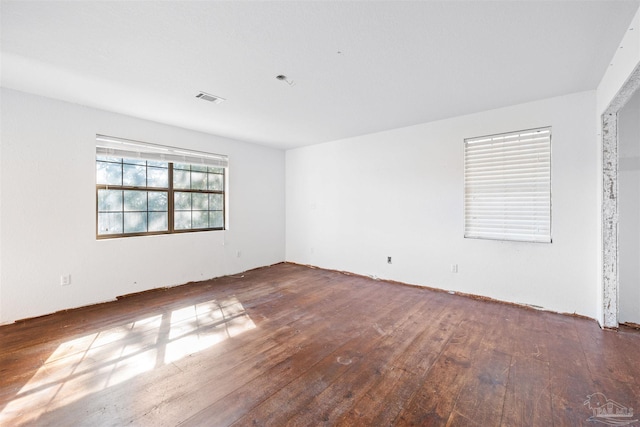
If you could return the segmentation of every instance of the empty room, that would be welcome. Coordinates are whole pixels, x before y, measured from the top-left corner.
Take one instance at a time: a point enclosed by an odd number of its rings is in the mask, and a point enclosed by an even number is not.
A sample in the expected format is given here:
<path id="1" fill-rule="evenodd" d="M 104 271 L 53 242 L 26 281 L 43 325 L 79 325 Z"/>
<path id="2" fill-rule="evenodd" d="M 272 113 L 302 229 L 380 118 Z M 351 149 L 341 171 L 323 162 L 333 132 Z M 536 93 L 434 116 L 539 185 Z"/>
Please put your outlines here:
<path id="1" fill-rule="evenodd" d="M 640 426 L 640 0 L 470 1 L 0 1 L 0 426 Z"/>

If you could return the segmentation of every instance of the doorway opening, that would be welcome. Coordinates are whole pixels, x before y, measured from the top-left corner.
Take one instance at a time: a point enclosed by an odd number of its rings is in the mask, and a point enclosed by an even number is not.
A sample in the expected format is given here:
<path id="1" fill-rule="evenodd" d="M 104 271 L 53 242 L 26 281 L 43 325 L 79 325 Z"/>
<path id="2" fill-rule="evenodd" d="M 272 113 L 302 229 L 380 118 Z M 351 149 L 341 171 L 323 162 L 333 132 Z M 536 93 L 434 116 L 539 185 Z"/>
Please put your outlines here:
<path id="1" fill-rule="evenodd" d="M 619 233 L 620 229 L 619 214 L 619 138 L 620 134 L 618 124 L 620 114 L 625 106 L 632 98 L 640 86 L 640 65 L 638 65 L 602 115 L 602 156 L 603 162 L 602 213 L 602 239 L 603 263 L 602 267 L 603 301 L 603 328 L 617 328 L 619 320 L 619 291 L 620 287 L 619 250 Z"/>

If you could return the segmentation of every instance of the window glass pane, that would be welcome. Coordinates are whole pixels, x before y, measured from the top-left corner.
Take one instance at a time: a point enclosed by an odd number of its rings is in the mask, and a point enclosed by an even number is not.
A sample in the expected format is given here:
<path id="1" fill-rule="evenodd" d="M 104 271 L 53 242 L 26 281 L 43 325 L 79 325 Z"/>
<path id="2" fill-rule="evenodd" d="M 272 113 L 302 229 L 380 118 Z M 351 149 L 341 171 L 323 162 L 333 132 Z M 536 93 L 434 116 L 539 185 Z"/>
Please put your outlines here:
<path id="1" fill-rule="evenodd" d="M 209 209 L 208 204 L 208 194 L 207 194 L 196 193 L 192 194 L 192 208 L 195 210 L 207 210 Z"/>
<path id="2" fill-rule="evenodd" d="M 186 230 L 201 230 L 224 227 L 224 203 L 225 169 L 206 165 L 174 164 L 168 162 L 121 158 L 96 155 L 97 202 L 97 227 L 99 236 L 130 234 L 140 234 Z M 169 197 L 173 197 L 173 213 L 169 212 Z M 133 191 L 122 187 L 139 187 Z M 173 218 L 173 225 L 169 224 L 170 213 Z M 169 182 L 170 171 L 173 178 L 173 183 Z"/>
<path id="3" fill-rule="evenodd" d="M 175 188 L 180 189 L 190 189 L 190 172 L 188 171 L 178 170 L 174 169 L 173 174 L 173 184 Z"/>
<path id="4" fill-rule="evenodd" d="M 122 190 L 98 190 L 98 211 L 102 212 L 109 211 L 113 212 L 114 211 L 121 212 L 123 207 L 122 196 Z"/>
<path id="5" fill-rule="evenodd" d="M 174 210 L 191 210 L 191 193 L 179 192 L 174 192 Z"/>
<path id="6" fill-rule="evenodd" d="M 156 167 L 161 168 L 168 169 L 168 164 L 167 162 L 155 161 L 147 161 L 147 165 L 151 167 Z"/>
<path id="7" fill-rule="evenodd" d="M 191 211 L 185 212 L 175 212 L 174 217 L 174 228 L 177 230 L 191 229 Z"/>
<path id="8" fill-rule="evenodd" d="M 222 228 L 224 225 L 224 221 L 223 212 L 221 211 L 212 211 L 210 212 L 209 213 L 209 227 L 214 228 Z"/>
<path id="9" fill-rule="evenodd" d="M 192 216 L 192 228 L 208 228 L 208 212 L 206 211 L 193 211 Z"/>
<path id="10" fill-rule="evenodd" d="M 141 233 L 147 231 L 147 216 L 146 212 L 124 212 L 124 233 Z"/>
<path id="11" fill-rule="evenodd" d="M 164 168 L 148 167 L 147 172 L 147 187 L 153 187 L 168 188 L 168 169 Z"/>
<path id="12" fill-rule="evenodd" d="M 222 210 L 223 208 L 224 195 L 222 194 L 209 194 L 209 209 L 214 210 Z"/>
<path id="13" fill-rule="evenodd" d="M 98 161 L 103 161 L 108 162 L 121 163 L 123 159 L 121 158 L 106 156 L 98 156 L 97 154 L 96 159 Z"/>
<path id="14" fill-rule="evenodd" d="M 207 174 L 202 172 L 192 172 L 191 175 L 191 188 L 194 189 L 203 190 L 207 188 Z"/>
<path id="15" fill-rule="evenodd" d="M 208 185 L 208 189 L 211 190 L 223 191 L 224 189 L 224 176 L 219 174 L 211 174 L 211 173 L 207 175 L 209 180 Z"/>
<path id="16" fill-rule="evenodd" d="M 148 232 L 168 231 L 168 214 L 165 212 L 148 212 Z"/>
<path id="17" fill-rule="evenodd" d="M 96 180 L 97 184 L 102 185 L 122 185 L 122 165 L 119 163 L 113 163 L 103 162 L 97 161 L 96 166 L 97 171 Z"/>
<path id="18" fill-rule="evenodd" d="M 128 186 L 133 186 L 142 187 L 146 186 L 146 165 L 137 165 L 123 164 L 123 185 Z"/>
<path id="19" fill-rule="evenodd" d="M 98 235 L 121 234 L 123 230 L 123 213 L 98 213 Z"/>
<path id="20" fill-rule="evenodd" d="M 162 211 L 167 212 L 168 208 L 168 197 L 166 192 L 153 192 L 149 191 L 148 194 L 148 211 Z"/>
<path id="21" fill-rule="evenodd" d="M 124 191 L 124 211 L 147 211 L 147 191 L 135 191 Z"/>

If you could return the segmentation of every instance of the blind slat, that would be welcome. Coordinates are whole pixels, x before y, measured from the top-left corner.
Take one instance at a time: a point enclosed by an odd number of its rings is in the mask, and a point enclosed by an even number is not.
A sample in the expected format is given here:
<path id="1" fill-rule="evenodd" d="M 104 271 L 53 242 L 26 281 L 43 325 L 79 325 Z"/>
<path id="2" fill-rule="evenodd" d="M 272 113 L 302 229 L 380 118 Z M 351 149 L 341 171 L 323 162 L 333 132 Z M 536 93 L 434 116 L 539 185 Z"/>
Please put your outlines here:
<path id="1" fill-rule="evenodd" d="M 491 164 L 499 163 L 503 163 L 507 164 L 507 162 L 517 163 L 518 160 L 529 160 L 531 159 L 539 161 L 550 160 L 545 156 L 549 153 L 542 151 L 529 151 L 527 152 L 518 152 L 494 154 L 486 154 L 471 156 L 466 156 L 466 160 L 468 164 L 488 162 Z"/>
<path id="2" fill-rule="evenodd" d="M 496 164 L 492 165 L 488 164 L 484 164 L 472 165 L 465 170 L 465 174 L 470 176 L 477 175 L 490 175 L 495 174 L 501 176 L 507 174 L 520 174 L 536 172 L 537 173 L 548 173 L 550 168 L 550 162 L 541 163 L 539 162 L 532 165 L 531 162 L 522 162 L 512 165 Z M 500 169 L 498 174 L 495 169 Z"/>

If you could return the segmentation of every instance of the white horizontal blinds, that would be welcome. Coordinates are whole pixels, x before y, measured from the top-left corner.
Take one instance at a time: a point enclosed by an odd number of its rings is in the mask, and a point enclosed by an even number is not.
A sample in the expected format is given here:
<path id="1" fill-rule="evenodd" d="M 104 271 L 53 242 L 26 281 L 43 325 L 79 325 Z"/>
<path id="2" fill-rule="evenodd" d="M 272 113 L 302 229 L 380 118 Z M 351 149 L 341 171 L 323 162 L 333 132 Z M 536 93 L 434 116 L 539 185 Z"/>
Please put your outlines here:
<path id="1" fill-rule="evenodd" d="M 215 154 L 204 152 L 154 144 L 101 135 L 96 135 L 96 154 L 104 156 L 123 158 L 169 162 L 200 165 L 204 165 L 227 168 L 228 166 L 228 156 Z"/>
<path id="2" fill-rule="evenodd" d="M 551 242 L 551 127 L 469 139 L 465 139 L 465 237 L 536 242 Z"/>

